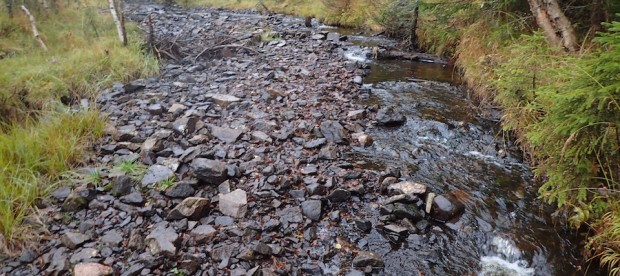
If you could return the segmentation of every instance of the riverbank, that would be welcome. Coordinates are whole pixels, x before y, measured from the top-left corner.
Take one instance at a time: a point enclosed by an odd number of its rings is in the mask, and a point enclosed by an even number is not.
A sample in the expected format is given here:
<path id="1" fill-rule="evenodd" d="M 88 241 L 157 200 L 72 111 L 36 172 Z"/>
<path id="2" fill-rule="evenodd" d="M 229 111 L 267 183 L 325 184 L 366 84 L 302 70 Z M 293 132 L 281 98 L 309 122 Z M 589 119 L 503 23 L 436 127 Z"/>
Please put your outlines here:
<path id="1" fill-rule="evenodd" d="M 431 1 L 425 1 L 421 7 L 417 33 L 419 46 L 434 54 L 452 57 L 463 73 L 463 78 L 481 103 L 499 106 L 505 112 L 502 121 L 506 134 L 514 135 L 526 153 L 531 163 L 537 166 L 537 174 L 543 183 L 540 192 L 541 198 L 559 208 L 558 219 L 577 228 L 587 224 L 588 237 L 584 252 L 590 257 L 601 256 L 604 264 L 613 264 L 620 251 L 616 230 L 620 224 L 617 201 L 618 153 L 619 143 L 615 137 L 618 131 L 619 120 L 615 103 L 619 99 L 614 89 L 618 80 L 612 57 L 618 57 L 617 28 L 609 26 L 610 34 L 592 43 L 593 33 L 581 26 L 584 42 L 582 52 L 571 54 L 549 47 L 543 36 L 535 32 L 536 28 L 529 19 L 529 7 L 520 3 L 476 6 L 461 1 L 453 4 L 435 4 Z M 297 14 L 314 16 L 329 23 L 374 28 L 381 23 L 381 18 L 386 16 L 388 25 L 402 26 L 412 14 L 390 11 L 388 4 L 376 9 L 369 8 L 367 1 L 346 1 L 347 5 L 327 9 L 310 1 L 292 3 L 264 1 L 265 5 L 278 12 L 291 12 L 292 7 L 298 10 Z M 585 19 L 581 10 L 573 9 L 571 16 Z M 203 1 L 199 4 L 218 5 L 215 1 Z M 309 9 L 319 10 L 313 14 L 302 12 Z M 239 1 L 248 7 L 254 1 Z"/>
<path id="2" fill-rule="evenodd" d="M 116 81 L 124 81 L 156 72 L 157 63 L 154 59 L 143 54 L 140 46 L 141 36 L 133 24 L 128 26 L 130 45 L 123 48 L 117 41 L 114 25 L 104 7 L 85 2 L 70 4 L 62 3 L 46 9 L 28 5 L 30 12 L 34 15 L 39 33 L 48 50 L 43 50 L 33 37 L 30 22 L 18 7 L 14 7 L 13 18 L 9 17 L 4 5 L 0 11 L 0 110 L 0 256 L 16 254 L 41 238 L 37 233 L 46 226 L 40 224 L 37 209 L 45 206 L 50 192 L 58 183 L 66 179 L 66 173 L 75 166 L 87 160 L 89 146 L 103 133 L 104 121 L 94 107 L 93 99 L 100 90 Z"/>

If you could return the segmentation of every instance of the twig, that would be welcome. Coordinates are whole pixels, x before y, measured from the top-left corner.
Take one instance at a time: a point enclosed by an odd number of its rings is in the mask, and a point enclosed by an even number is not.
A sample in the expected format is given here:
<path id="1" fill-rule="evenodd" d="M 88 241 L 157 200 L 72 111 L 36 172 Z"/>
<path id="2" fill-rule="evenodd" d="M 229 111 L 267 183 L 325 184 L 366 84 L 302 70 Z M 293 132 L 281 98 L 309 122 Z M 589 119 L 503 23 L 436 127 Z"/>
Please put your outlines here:
<path id="1" fill-rule="evenodd" d="M 33 34 L 35 38 L 41 47 L 44 51 L 48 51 L 48 49 L 46 45 L 41 38 L 38 30 L 35 23 L 35 19 L 34 17 L 24 5 L 22 5 L 21 8 L 28 17 L 30 22 Z"/>
<path id="2" fill-rule="evenodd" d="M 256 54 L 259 54 L 259 52 L 255 50 L 245 46 L 236 44 L 229 44 L 225 45 L 221 45 L 213 47 L 207 47 L 194 58 L 194 62 L 201 56 L 208 51 L 211 51 L 226 48 L 239 48 L 247 50 Z"/>
<path id="3" fill-rule="evenodd" d="M 122 19 L 122 17 L 119 17 L 118 11 L 116 5 L 115 0 L 108 0 L 109 4 L 109 8 L 114 22 L 117 28 L 117 33 L 118 31 L 119 38 L 123 46 L 127 46 L 127 38 L 125 30 Z"/>

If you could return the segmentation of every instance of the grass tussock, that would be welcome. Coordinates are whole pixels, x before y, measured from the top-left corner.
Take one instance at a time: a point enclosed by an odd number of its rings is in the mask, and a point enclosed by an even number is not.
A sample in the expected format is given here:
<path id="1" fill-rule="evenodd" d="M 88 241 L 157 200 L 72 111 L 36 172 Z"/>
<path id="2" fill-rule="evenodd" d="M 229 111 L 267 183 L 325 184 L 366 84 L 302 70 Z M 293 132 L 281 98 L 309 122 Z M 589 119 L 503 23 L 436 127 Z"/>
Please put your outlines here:
<path id="1" fill-rule="evenodd" d="M 116 81 L 127 81 L 133 78 L 150 75 L 157 71 L 157 63 L 154 58 L 144 54 L 141 48 L 141 36 L 136 25 L 127 24 L 130 46 L 122 47 L 117 37 L 114 26 L 104 2 L 69 2 L 46 12 L 29 6 L 36 19 L 41 36 L 49 48 L 48 52 L 42 51 L 32 36 L 29 23 L 20 10 L 15 10 L 14 18 L 9 18 L 5 10 L 0 9 L 0 88 L 0 253 L 17 253 L 32 236 L 30 229 L 35 228 L 36 202 L 45 198 L 63 174 L 83 161 L 89 144 L 102 134 L 104 121 L 95 110 L 72 111 L 64 104 L 71 104 L 82 98 L 93 99 L 100 90 Z"/>

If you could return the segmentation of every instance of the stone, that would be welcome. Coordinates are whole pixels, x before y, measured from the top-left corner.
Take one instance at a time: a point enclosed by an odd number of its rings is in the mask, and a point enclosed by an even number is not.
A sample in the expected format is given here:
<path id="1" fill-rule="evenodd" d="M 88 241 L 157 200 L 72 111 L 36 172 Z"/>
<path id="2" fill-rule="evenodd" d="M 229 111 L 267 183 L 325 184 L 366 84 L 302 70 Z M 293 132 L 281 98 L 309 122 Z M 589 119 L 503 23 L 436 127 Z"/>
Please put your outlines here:
<path id="1" fill-rule="evenodd" d="M 203 217 L 208 216 L 210 202 L 207 198 L 193 197 L 188 197 L 176 206 L 167 216 L 167 220 L 179 220 L 184 218 L 188 218 L 191 220 L 199 220 Z"/>
<path id="2" fill-rule="evenodd" d="M 146 139 L 143 143 L 141 147 L 142 152 L 158 152 L 164 149 L 164 145 L 163 140 L 153 137 L 151 137 Z"/>
<path id="3" fill-rule="evenodd" d="M 247 211 L 247 195 L 245 191 L 240 189 L 238 189 L 227 194 L 219 194 L 219 210 L 225 215 L 232 216 L 230 217 L 240 218 L 244 217 Z"/>
<path id="4" fill-rule="evenodd" d="M 394 106 L 390 106 L 388 107 L 379 109 L 376 116 L 376 120 L 379 125 L 386 126 L 394 126 L 401 125 L 406 121 L 406 117 L 399 112 Z"/>
<path id="5" fill-rule="evenodd" d="M 120 127 L 116 129 L 112 136 L 115 141 L 120 142 L 124 142 L 132 140 L 134 137 L 138 136 L 138 133 L 135 125 L 126 125 Z"/>
<path id="6" fill-rule="evenodd" d="M 119 246 L 124 239 L 122 233 L 117 230 L 108 230 L 101 238 L 101 242 L 104 244 L 112 246 Z"/>
<path id="7" fill-rule="evenodd" d="M 74 267 L 74 271 L 73 275 L 76 276 L 104 276 L 113 275 L 114 271 L 111 267 L 107 266 L 97 263 L 79 263 Z"/>
<path id="8" fill-rule="evenodd" d="M 317 166 L 316 165 L 308 164 L 308 165 L 301 168 L 301 173 L 305 175 L 313 175 L 317 174 L 318 170 Z"/>
<path id="9" fill-rule="evenodd" d="M 354 267 L 364 267 L 368 266 L 375 267 L 382 267 L 384 264 L 383 258 L 378 254 L 374 252 L 364 251 L 360 251 L 355 258 L 354 258 L 352 263 Z"/>
<path id="10" fill-rule="evenodd" d="M 301 207 L 303 215 L 313 220 L 319 220 L 321 215 L 322 202 L 319 200 L 308 200 L 301 203 Z"/>
<path id="11" fill-rule="evenodd" d="M 72 250 L 74 250 L 81 245 L 87 241 L 90 240 L 90 236 L 81 233 L 67 232 L 61 236 L 61 242 L 67 247 Z"/>
<path id="12" fill-rule="evenodd" d="M 304 148 L 309 149 L 313 149 L 318 148 L 325 144 L 327 141 L 327 139 L 325 138 L 317 138 L 319 139 L 314 139 L 305 143 L 304 146 Z"/>
<path id="13" fill-rule="evenodd" d="M 363 78 L 360 76 L 355 76 L 353 79 L 353 83 L 361 85 L 363 84 Z"/>
<path id="14" fill-rule="evenodd" d="M 161 104 L 152 104 L 147 107 L 147 111 L 152 115 L 162 115 L 164 110 Z"/>
<path id="15" fill-rule="evenodd" d="M 447 194 L 445 195 L 439 195 L 434 197 L 430 214 L 431 217 L 437 221 L 446 222 L 459 215 L 464 211 L 464 205 L 451 195 Z"/>
<path id="16" fill-rule="evenodd" d="M 175 185 L 165 190 L 165 195 L 172 198 L 186 198 L 191 196 L 194 195 L 195 191 L 194 187 L 191 185 L 187 183 L 176 183 Z"/>
<path id="17" fill-rule="evenodd" d="M 262 243 L 259 243 L 255 246 L 254 251 L 262 255 L 264 255 L 269 256 L 273 254 L 272 249 L 269 245 L 266 244 L 261 242 Z"/>
<path id="18" fill-rule="evenodd" d="M 72 191 L 67 198 L 66 198 L 61 207 L 63 211 L 74 212 L 81 210 L 87 207 L 88 203 L 88 199 L 79 193 L 75 191 Z"/>
<path id="19" fill-rule="evenodd" d="M 173 124 L 173 130 L 177 133 L 181 135 L 185 135 L 190 134 L 194 132 L 199 119 L 195 117 L 182 117 L 184 118 L 177 119 Z"/>
<path id="20" fill-rule="evenodd" d="M 424 213 L 419 210 L 417 206 L 413 204 L 395 203 L 394 202 L 392 214 L 400 218 L 407 218 L 412 220 L 415 221 L 422 219 L 424 217 Z"/>
<path id="21" fill-rule="evenodd" d="M 168 110 L 169 113 L 178 114 L 179 114 L 185 111 L 187 108 L 185 105 L 177 103 L 174 103 Z"/>
<path id="22" fill-rule="evenodd" d="M 55 250 L 51 257 L 50 263 L 46 271 L 48 274 L 61 275 L 70 269 L 69 264 L 67 253 L 67 248 L 62 247 Z"/>
<path id="23" fill-rule="evenodd" d="M 407 233 L 408 231 L 408 229 L 404 227 L 397 225 L 393 224 L 389 224 L 389 225 L 384 226 L 384 230 L 398 235 L 403 235 Z"/>
<path id="24" fill-rule="evenodd" d="M 270 137 L 270 136 L 265 133 L 261 131 L 255 131 L 251 134 L 253 138 L 259 141 L 268 143 L 272 143 L 273 141 Z"/>
<path id="25" fill-rule="evenodd" d="M 219 161 L 202 158 L 195 158 L 190 165 L 190 169 L 197 178 L 202 181 L 212 185 L 219 185 L 227 179 L 227 174 L 228 170 L 226 164 L 226 163 Z"/>
<path id="26" fill-rule="evenodd" d="M 225 127 L 211 126 L 211 135 L 220 140 L 227 143 L 232 143 L 236 142 L 243 132 L 243 131 L 235 129 L 227 128 Z"/>
<path id="27" fill-rule="evenodd" d="M 190 232 L 190 236 L 193 237 L 196 243 L 204 243 L 209 240 L 213 238 L 217 233 L 217 231 L 212 226 L 208 225 L 199 225 Z"/>
<path id="28" fill-rule="evenodd" d="M 231 95 L 219 94 L 215 94 L 211 95 L 211 97 L 214 102 L 219 105 L 225 107 L 233 103 L 241 101 L 241 99 L 237 97 Z"/>
<path id="29" fill-rule="evenodd" d="M 336 42 L 340 41 L 340 34 L 335 32 L 329 32 L 326 37 L 327 40 L 329 41 Z"/>
<path id="30" fill-rule="evenodd" d="M 162 255 L 170 257 L 175 256 L 179 246 L 180 241 L 179 236 L 173 228 L 168 228 L 158 227 L 151 232 L 145 239 L 145 241 L 149 247 L 150 253 L 154 256 Z"/>
<path id="31" fill-rule="evenodd" d="M 419 183 L 418 183 L 411 181 L 402 181 L 404 182 L 400 182 L 392 184 L 388 186 L 388 191 L 392 192 L 394 194 L 406 194 L 421 195 L 425 193 L 426 193 L 427 187 L 426 185 Z"/>
<path id="32" fill-rule="evenodd" d="M 372 145 L 374 141 L 374 139 L 370 136 L 364 133 L 355 133 L 351 135 L 353 139 L 358 141 L 359 144 L 363 147 L 367 147 Z"/>
<path id="33" fill-rule="evenodd" d="M 120 176 L 115 177 L 112 183 L 110 193 L 115 196 L 120 196 L 125 195 L 130 193 L 133 187 L 136 183 L 130 176 L 122 175 Z"/>
<path id="34" fill-rule="evenodd" d="M 338 144 L 344 143 L 344 137 L 346 137 L 346 132 L 341 124 L 335 121 L 325 121 L 320 124 L 320 128 L 321 132 L 326 139 L 330 142 Z"/>
<path id="35" fill-rule="evenodd" d="M 121 197 L 120 200 L 122 202 L 128 204 L 140 206 L 144 204 L 145 200 L 141 193 L 137 192 L 135 192 Z"/>
<path id="36" fill-rule="evenodd" d="M 365 118 L 366 116 L 366 111 L 363 109 L 359 110 L 357 110 L 349 111 L 347 114 L 347 118 L 351 119 L 352 120 L 360 120 Z"/>
<path id="37" fill-rule="evenodd" d="M 71 187 L 67 186 L 63 186 L 53 191 L 51 194 L 52 197 L 59 201 L 63 201 L 68 197 L 72 190 Z"/>
<path id="38" fill-rule="evenodd" d="M 171 169 L 165 166 L 161 165 L 151 165 L 147 171 L 141 182 L 142 186 L 145 187 L 164 181 L 173 177 L 175 173 Z"/>
<path id="39" fill-rule="evenodd" d="M 332 202 L 344 202 L 348 200 L 351 196 L 351 192 L 347 190 L 339 188 L 332 191 L 328 197 L 328 199 Z"/>
<path id="40" fill-rule="evenodd" d="M 94 248 L 82 248 L 77 250 L 72 254 L 72 255 L 70 259 L 70 264 L 74 264 L 95 259 L 100 258 L 101 256 L 98 250 Z"/>

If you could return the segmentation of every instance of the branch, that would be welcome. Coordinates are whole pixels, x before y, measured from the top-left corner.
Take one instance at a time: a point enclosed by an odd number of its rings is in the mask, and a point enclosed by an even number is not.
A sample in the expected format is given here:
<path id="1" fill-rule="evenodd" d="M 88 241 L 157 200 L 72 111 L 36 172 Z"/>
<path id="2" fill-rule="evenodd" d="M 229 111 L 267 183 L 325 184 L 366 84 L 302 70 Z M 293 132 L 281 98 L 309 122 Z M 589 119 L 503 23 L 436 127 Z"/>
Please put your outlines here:
<path id="1" fill-rule="evenodd" d="M 44 51 L 48 51 L 48 49 L 46 45 L 41 38 L 38 30 L 35 23 L 35 19 L 34 17 L 24 5 L 22 5 L 21 8 L 28 17 L 30 22 L 33 34 L 35 38 L 41 47 Z"/>
<path id="2" fill-rule="evenodd" d="M 109 4 L 109 8 L 114 22 L 117 28 L 117 33 L 118 31 L 119 38 L 123 46 L 127 46 L 127 40 L 124 28 L 123 23 L 119 17 L 116 6 L 114 0 L 108 0 Z"/>

